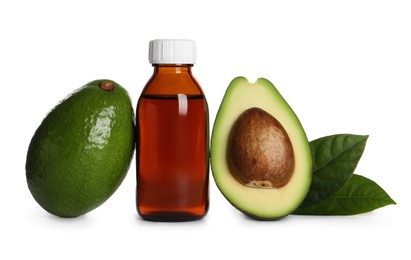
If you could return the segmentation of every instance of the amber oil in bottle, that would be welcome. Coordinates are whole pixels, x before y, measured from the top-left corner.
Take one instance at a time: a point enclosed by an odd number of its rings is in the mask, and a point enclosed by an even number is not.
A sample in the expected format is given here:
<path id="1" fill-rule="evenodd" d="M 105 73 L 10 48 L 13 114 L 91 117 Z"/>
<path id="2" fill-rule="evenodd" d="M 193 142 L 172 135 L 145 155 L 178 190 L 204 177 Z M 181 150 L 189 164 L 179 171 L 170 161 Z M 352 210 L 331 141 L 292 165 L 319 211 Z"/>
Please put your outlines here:
<path id="1" fill-rule="evenodd" d="M 191 70 L 196 58 L 195 42 L 190 40 L 155 40 L 150 42 L 149 59 L 154 68 L 154 73 L 142 92 L 137 107 L 137 129 L 136 134 L 137 146 L 137 210 L 142 219 L 157 221 L 184 221 L 200 219 L 207 214 L 209 202 L 209 134 L 208 107 L 203 91 L 193 76 Z"/>

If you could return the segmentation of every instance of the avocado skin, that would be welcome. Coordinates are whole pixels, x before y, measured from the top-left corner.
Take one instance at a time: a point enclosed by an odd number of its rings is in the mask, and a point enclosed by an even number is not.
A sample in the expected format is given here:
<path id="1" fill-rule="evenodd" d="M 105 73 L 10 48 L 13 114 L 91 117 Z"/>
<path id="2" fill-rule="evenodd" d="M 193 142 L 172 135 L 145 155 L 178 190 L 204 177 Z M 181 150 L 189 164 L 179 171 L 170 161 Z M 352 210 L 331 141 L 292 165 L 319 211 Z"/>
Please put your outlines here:
<path id="1" fill-rule="evenodd" d="M 134 116 L 131 102 L 126 90 L 112 80 L 103 80 L 113 83 L 114 89 L 110 91 L 99 88 L 101 80 L 97 80 L 89 83 L 74 92 L 56 106 L 45 118 L 36 131 L 29 145 L 26 161 L 26 175 L 28 187 L 35 200 L 49 213 L 62 217 L 76 217 L 87 213 L 101 205 L 115 192 L 125 177 L 129 168 L 134 149 Z"/>

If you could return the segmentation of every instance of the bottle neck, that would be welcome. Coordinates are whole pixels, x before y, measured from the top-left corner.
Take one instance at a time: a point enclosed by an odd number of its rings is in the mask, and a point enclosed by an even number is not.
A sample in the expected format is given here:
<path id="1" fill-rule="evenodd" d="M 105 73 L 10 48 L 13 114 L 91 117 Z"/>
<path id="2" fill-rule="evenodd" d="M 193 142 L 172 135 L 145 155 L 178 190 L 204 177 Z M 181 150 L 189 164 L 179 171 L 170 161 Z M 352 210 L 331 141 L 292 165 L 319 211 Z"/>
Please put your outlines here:
<path id="1" fill-rule="evenodd" d="M 155 74 L 160 73 L 179 74 L 187 73 L 191 74 L 191 69 L 193 65 L 191 64 L 153 64 Z"/>

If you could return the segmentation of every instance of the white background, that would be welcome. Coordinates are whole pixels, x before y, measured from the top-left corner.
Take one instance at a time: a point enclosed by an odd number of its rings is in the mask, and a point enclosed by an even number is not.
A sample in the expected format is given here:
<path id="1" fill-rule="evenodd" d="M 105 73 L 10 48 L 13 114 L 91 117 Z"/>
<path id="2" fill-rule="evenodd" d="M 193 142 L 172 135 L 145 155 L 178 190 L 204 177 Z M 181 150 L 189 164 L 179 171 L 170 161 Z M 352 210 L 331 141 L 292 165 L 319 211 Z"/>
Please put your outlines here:
<path id="1" fill-rule="evenodd" d="M 381 258 L 409 259 L 410 205 L 410 136 L 411 38 L 411 9 L 409 1 L 292 1 L 181 1 L 65 1 L 15 1 L 0 2 L 0 111 L 1 115 L 0 142 L 0 217 L 1 259 L 183 259 L 291 259 L 366 259 Z M 340 217 L 289 216 L 278 221 L 264 222 L 249 219 L 232 207 L 221 195 L 210 176 L 211 205 L 208 215 L 201 221 L 185 223 L 154 223 L 141 220 L 135 211 L 135 167 L 134 160 L 126 178 L 115 194 L 103 205 L 85 216 L 73 219 L 57 218 L 45 212 L 33 199 L 27 187 L 25 176 L 25 156 L 30 139 L 46 113 L 70 92 L 90 81 L 101 78 L 113 79 L 128 89 L 134 104 L 153 70 L 147 61 L 148 41 L 157 38 L 190 38 L 197 41 L 198 60 L 193 72 L 205 91 L 210 106 L 210 129 L 227 86 L 234 77 L 242 75 L 253 81 L 263 76 L 273 82 L 298 115 L 310 140 L 336 133 L 370 134 L 368 144 L 357 171 L 381 185 L 398 204 L 380 209 L 368 214 Z"/>

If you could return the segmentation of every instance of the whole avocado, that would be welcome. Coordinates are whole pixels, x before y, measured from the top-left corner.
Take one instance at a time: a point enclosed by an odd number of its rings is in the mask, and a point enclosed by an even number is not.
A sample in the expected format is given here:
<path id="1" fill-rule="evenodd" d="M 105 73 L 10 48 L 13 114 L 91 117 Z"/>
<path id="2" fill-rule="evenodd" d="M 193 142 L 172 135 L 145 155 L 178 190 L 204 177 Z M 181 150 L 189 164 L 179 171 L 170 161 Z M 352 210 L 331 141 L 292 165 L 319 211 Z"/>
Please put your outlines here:
<path id="1" fill-rule="evenodd" d="M 129 168 L 134 149 L 134 116 L 130 98 L 126 90 L 114 81 L 108 80 L 97 80 L 89 83 L 74 92 L 56 106 L 45 118 L 36 131 L 29 145 L 26 162 L 26 176 L 29 189 L 35 200 L 49 213 L 62 217 L 76 217 L 87 213 L 104 203 L 117 189 L 125 177 Z"/>

